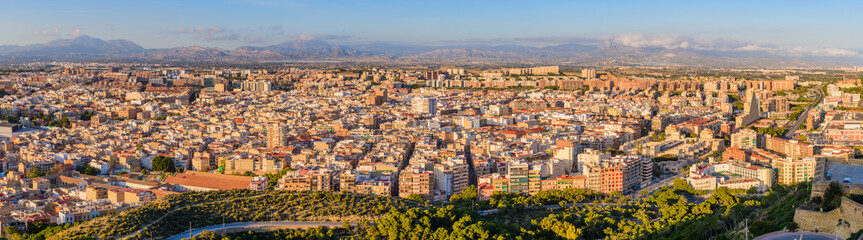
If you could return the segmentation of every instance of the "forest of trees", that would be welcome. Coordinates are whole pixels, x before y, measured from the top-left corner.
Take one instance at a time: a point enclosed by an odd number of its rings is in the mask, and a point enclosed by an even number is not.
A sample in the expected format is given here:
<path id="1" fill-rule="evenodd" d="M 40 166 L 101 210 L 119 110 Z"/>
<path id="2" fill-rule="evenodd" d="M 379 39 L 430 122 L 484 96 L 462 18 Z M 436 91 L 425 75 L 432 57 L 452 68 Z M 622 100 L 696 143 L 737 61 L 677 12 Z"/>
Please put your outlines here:
<path id="1" fill-rule="evenodd" d="M 270 240 L 275 239 L 298 240 L 306 240 L 310 239 L 321 240 L 337 239 L 348 238 L 350 235 L 349 228 L 336 228 L 332 229 L 324 227 L 318 227 L 305 230 L 299 229 L 284 229 L 267 232 L 255 232 L 251 231 L 243 232 L 229 233 L 222 236 L 206 230 L 199 235 L 191 238 L 190 240 L 230 240 L 234 239 L 241 240 Z"/>
<path id="2" fill-rule="evenodd" d="M 794 209 L 807 201 L 812 187 L 807 183 L 791 186 L 777 185 L 762 194 L 753 194 L 752 190 L 733 190 L 718 188 L 708 195 L 678 181 L 640 199 L 631 199 L 618 193 L 605 195 L 585 189 L 572 189 L 544 191 L 532 196 L 507 193 L 495 193 L 490 200 L 477 200 L 476 188 L 472 186 L 461 193 L 453 195 L 450 203 L 441 205 L 405 199 L 332 192 L 298 192 L 278 191 L 258 192 L 243 190 L 187 193 L 166 197 L 156 202 L 115 216 L 96 219 L 61 233 L 58 239 L 75 239 L 83 237 L 107 238 L 129 236 L 136 239 L 152 236 L 159 238 L 174 235 L 187 229 L 190 221 L 196 227 L 220 224 L 223 218 L 228 222 L 259 221 L 358 221 L 358 227 L 322 228 L 307 230 L 283 230 L 266 233 L 235 233 L 222 236 L 208 233 L 196 239 L 335 239 L 342 238 L 365 239 L 655 239 L 740 239 L 745 232 L 743 225 L 748 223 L 750 237 L 787 228 L 796 228 L 792 221 Z M 480 210 L 499 209 L 488 215 L 480 214 Z"/>
<path id="3" fill-rule="evenodd" d="M 193 222 L 193 227 L 201 227 L 228 222 L 269 221 L 339 221 L 349 219 L 366 218 L 373 219 L 386 213 L 391 209 L 400 209 L 422 207 L 420 203 L 397 198 L 334 192 L 311 192 L 232 190 L 227 191 L 193 192 L 167 196 L 147 205 L 130 210 L 114 216 L 103 217 L 91 220 L 61 233 L 58 239 L 78 239 L 84 237 L 94 237 L 102 239 L 121 236 L 129 236 L 136 239 L 153 237 L 157 239 L 167 237 L 188 230 L 189 222 Z"/>
<path id="4" fill-rule="evenodd" d="M 22 240 L 26 239 L 29 240 L 42 240 L 47 239 L 66 229 L 70 228 L 75 225 L 73 224 L 58 225 L 53 223 L 34 222 L 27 227 L 27 231 L 23 231 L 16 227 L 10 226 L 4 227 L 3 230 L 6 235 L 5 236 L 6 239 L 15 240 L 21 239 Z"/>

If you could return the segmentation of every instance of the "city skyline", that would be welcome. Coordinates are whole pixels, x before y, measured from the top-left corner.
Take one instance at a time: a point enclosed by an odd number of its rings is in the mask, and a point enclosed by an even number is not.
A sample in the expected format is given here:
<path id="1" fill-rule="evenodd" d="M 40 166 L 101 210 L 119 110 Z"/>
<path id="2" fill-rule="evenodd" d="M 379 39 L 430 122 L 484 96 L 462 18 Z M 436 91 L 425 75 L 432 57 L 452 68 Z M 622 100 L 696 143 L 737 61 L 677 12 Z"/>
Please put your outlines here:
<path id="1" fill-rule="evenodd" d="M 863 19 L 853 12 L 861 9 L 861 4 L 836 1 L 817 4 L 769 1 L 753 3 L 695 3 L 676 1 L 645 3 L 624 1 L 602 2 L 545 2 L 541 4 L 513 2 L 441 2 L 432 4 L 416 2 L 363 2 L 341 1 L 330 2 L 276 1 L 156 2 L 117 3 L 102 1 L 75 4 L 50 2 L 12 2 L 0 12 L 0 29 L 6 33 L 0 39 L 0 45 L 26 45 L 85 35 L 106 39 L 129 39 L 146 48 L 165 48 L 185 46 L 219 47 L 225 49 L 234 49 L 241 46 L 262 46 L 298 40 L 323 40 L 338 45 L 351 45 L 381 42 L 438 46 L 445 45 L 504 45 L 547 46 L 573 43 L 592 44 L 607 42 L 629 46 L 674 49 L 736 51 L 764 51 L 803 56 L 834 57 L 859 57 L 863 45 L 853 41 L 863 35 L 855 24 Z"/>
<path id="2" fill-rule="evenodd" d="M 786 239 L 863 239 L 863 58 L 862 3 L 847 1 L 691 1 L 671 0 L 545 1 L 229 0 L 73 1 L 7 1 L 0 10 L 0 207 L 0 239 L 367 239 Z"/>

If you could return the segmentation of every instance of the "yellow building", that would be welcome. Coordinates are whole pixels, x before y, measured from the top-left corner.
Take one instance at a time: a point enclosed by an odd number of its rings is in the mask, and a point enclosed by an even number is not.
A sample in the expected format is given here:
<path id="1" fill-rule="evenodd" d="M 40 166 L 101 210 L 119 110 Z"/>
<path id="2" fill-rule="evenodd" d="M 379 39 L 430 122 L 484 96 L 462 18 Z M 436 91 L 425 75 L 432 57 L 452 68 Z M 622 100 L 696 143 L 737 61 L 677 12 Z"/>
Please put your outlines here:
<path id="1" fill-rule="evenodd" d="M 814 180 L 818 176 L 822 175 L 824 171 L 824 167 L 823 160 L 819 160 L 813 157 L 809 157 L 800 159 L 788 158 L 773 160 L 772 167 L 778 171 L 778 183 L 783 184 L 789 184 Z"/>

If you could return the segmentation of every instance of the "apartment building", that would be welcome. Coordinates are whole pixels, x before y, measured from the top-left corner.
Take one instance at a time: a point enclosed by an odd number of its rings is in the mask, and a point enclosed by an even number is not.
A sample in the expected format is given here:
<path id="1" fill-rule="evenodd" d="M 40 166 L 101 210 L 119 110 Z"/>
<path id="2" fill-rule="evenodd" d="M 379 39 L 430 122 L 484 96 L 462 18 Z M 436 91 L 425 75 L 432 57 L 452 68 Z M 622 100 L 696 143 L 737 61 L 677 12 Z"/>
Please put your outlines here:
<path id="1" fill-rule="evenodd" d="M 508 188 L 509 192 L 525 194 L 530 194 L 530 167 L 528 163 L 524 161 L 518 162 L 507 162 L 507 172 L 509 181 Z"/>
<path id="2" fill-rule="evenodd" d="M 274 124 L 267 127 L 267 147 L 270 148 L 282 147 L 287 145 L 288 139 L 288 130 L 287 126 L 278 124 Z"/>
<path id="3" fill-rule="evenodd" d="M 781 184 L 790 184 L 807 181 L 811 181 L 824 174 L 824 160 L 820 160 L 813 157 L 799 158 L 786 157 L 786 158 L 775 159 L 772 163 L 772 167 L 777 170 L 777 182 Z"/>
<path id="4" fill-rule="evenodd" d="M 735 133 L 731 134 L 731 147 L 737 147 L 743 149 L 748 149 L 763 148 L 764 144 L 764 139 L 762 135 L 757 133 L 751 129 L 742 129 Z"/>
<path id="5" fill-rule="evenodd" d="M 432 199 L 433 197 L 435 184 L 434 177 L 435 177 L 434 172 L 418 168 L 409 168 L 402 171 L 399 176 L 399 183 L 398 196 L 404 198 L 412 194 L 417 194 L 427 199 Z"/>
<path id="6" fill-rule="evenodd" d="M 814 145 L 802 143 L 794 140 L 790 140 L 774 137 L 765 137 L 765 149 L 784 155 L 788 157 L 796 158 L 800 158 L 811 157 L 815 155 L 814 149 Z"/>
<path id="7" fill-rule="evenodd" d="M 652 179 L 653 166 L 649 159 L 635 156 L 620 156 L 618 157 L 613 157 L 597 164 L 585 164 L 585 169 L 584 174 L 587 179 L 587 188 L 605 193 L 617 192 L 626 193 L 634 191 L 640 188 Z"/>
<path id="8" fill-rule="evenodd" d="M 334 175 L 330 169 L 315 166 L 313 167 L 308 167 L 293 171 L 288 171 L 279 181 L 275 189 L 295 191 L 329 191 L 334 190 Z"/>

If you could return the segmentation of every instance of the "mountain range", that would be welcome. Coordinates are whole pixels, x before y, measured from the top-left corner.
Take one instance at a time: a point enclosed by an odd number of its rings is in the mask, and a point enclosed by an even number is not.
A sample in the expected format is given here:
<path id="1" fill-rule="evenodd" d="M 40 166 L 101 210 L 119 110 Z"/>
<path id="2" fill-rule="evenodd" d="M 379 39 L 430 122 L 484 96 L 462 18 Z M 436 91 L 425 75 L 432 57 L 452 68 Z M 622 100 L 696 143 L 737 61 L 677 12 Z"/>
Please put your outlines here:
<path id="1" fill-rule="evenodd" d="M 58 39 L 44 43 L 21 46 L 15 45 L 0 45 L 0 61 L 131 61 L 231 62 L 242 62 L 246 63 L 309 60 L 360 62 L 382 62 L 400 64 L 419 64 L 426 63 L 467 65 L 472 64 L 534 65 L 539 64 L 595 66 L 672 66 L 695 67 L 827 67 L 856 65 L 862 62 L 860 57 L 813 57 L 780 55 L 764 51 L 729 51 L 650 47 L 636 47 L 617 44 L 608 41 L 591 44 L 573 43 L 542 47 L 534 47 L 510 44 L 506 45 L 487 45 L 483 44 L 436 46 L 385 43 L 381 42 L 342 46 L 334 45 L 322 40 L 299 39 L 269 46 L 246 46 L 231 50 L 218 48 L 193 46 L 155 49 L 147 49 L 129 40 L 104 40 L 84 35 L 69 39 Z"/>

